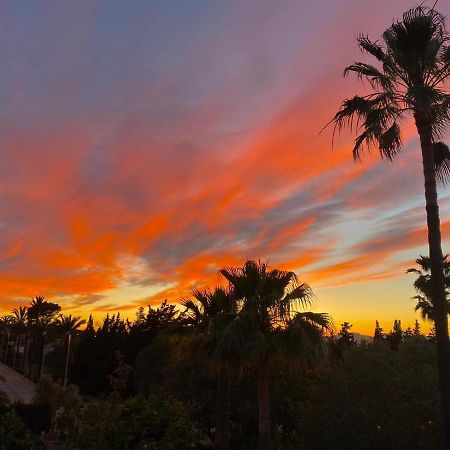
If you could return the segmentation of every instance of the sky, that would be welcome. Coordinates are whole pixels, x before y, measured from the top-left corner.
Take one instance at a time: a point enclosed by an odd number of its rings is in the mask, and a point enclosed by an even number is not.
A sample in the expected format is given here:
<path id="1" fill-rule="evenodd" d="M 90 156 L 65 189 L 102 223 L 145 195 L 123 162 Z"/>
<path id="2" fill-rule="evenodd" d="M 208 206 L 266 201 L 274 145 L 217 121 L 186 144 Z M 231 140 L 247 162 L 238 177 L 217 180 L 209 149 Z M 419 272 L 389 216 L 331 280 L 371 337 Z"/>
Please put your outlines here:
<path id="1" fill-rule="evenodd" d="M 355 46 L 355 36 L 363 31 L 375 39 L 414 2 L 398 0 L 380 3 L 367 0 L 283 0 L 128 0 L 89 1 L 4 0 L 0 2 L 0 278 L 0 311 L 6 312 L 40 294 L 61 304 L 66 313 L 86 316 L 92 312 L 97 320 L 118 311 L 131 319 L 140 305 L 158 305 L 164 298 L 174 304 L 196 287 L 214 286 L 222 282 L 217 274 L 221 267 L 242 265 L 247 258 L 266 261 L 274 268 L 293 270 L 315 291 L 314 310 L 330 312 L 336 325 L 349 320 L 358 332 L 372 334 L 376 318 L 386 330 L 399 318 L 404 327 L 415 324 L 413 276 L 404 272 L 420 254 L 427 253 L 422 171 L 418 141 L 411 123 L 404 122 L 404 151 L 394 163 L 379 160 L 376 150 L 356 165 L 351 158 L 351 133 L 341 133 L 332 145 L 332 129 L 318 133 L 336 112 L 342 99 L 368 89 L 356 80 L 342 76 L 344 66 L 365 58 Z M 450 189 L 439 188 L 444 252 L 450 236 Z M 450 14 L 449 2 L 438 2 L 441 13 Z"/>

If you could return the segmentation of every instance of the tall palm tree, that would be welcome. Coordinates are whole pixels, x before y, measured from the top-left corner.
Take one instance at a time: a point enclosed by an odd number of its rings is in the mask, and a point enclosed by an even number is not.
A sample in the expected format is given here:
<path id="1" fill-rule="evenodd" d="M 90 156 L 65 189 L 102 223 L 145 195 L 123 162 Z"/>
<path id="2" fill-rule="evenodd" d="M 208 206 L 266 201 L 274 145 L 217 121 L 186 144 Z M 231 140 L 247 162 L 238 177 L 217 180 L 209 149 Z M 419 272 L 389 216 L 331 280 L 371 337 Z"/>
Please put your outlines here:
<path id="1" fill-rule="evenodd" d="M 193 290 L 193 299 L 185 299 L 180 302 L 186 308 L 183 315 L 188 326 L 192 326 L 204 352 L 217 370 L 216 418 L 215 427 L 215 445 L 218 450 L 228 450 L 230 441 L 231 378 L 230 369 L 232 355 L 227 352 L 223 351 L 222 342 L 224 331 L 229 324 L 237 317 L 237 303 L 233 292 L 229 289 L 224 289 L 219 287 L 212 291 L 206 290 Z"/>
<path id="2" fill-rule="evenodd" d="M 429 250 L 431 273 L 431 297 L 434 308 L 439 374 L 444 420 L 448 441 L 450 446 L 450 355 L 444 275 L 443 271 L 439 209 L 437 197 L 436 178 L 449 179 L 450 152 L 446 145 L 438 142 L 450 121 L 450 95 L 445 89 L 450 76 L 450 39 L 445 27 L 445 17 L 433 9 L 421 5 L 404 13 L 402 19 L 394 23 L 383 33 L 381 42 L 371 40 L 362 34 L 356 39 L 360 49 L 374 58 L 376 65 L 357 62 L 345 68 L 344 75 L 354 73 L 359 80 L 368 81 L 373 93 L 344 100 L 339 110 L 330 123 L 334 123 L 335 131 L 349 125 L 357 131 L 353 153 L 354 160 L 359 160 L 365 149 L 377 146 L 383 159 L 393 160 L 402 148 L 400 121 L 412 114 L 420 140 L 424 177 Z"/>
<path id="3" fill-rule="evenodd" d="M 65 346 L 66 350 L 64 369 L 64 374 L 62 378 L 62 383 L 64 388 L 66 387 L 70 354 L 71 340 L 73 334 L 77 332 L 82 325 L 86 324 L 86 320 L 82 319 L 78 316 L 66 315 L 61 314 L 55 319 L 54 324 L 56 329 L 60 334 L 65 336 L 66 344 Z"/>
<path id="4" fill-rule="evenodd" d="M 220 272 L 230 283 L 236 296 L 242 301 L 238 318 L 227 327 L 224 341 L 230 348 L 233 346 L 240 351 L 243 365 L 256 365 L 258 385 L 259 429 L 259 449 L 264 450 L 272 449 L 269 364 L 278 351 L 283 349 L 285 354 L 299 359 L 325 353 L 326 349 L 322 333 L 322 329 L 331 329 L 331 321 L 328 315 L 324 313 L 300 312 L 293 311 L 296 305 L 302 307 L 310 305 L 313 294 L 309 286 L 298 281 L 295 273 L 268 268 L 266 264 L 249 260 L 240 268 L 224 268 Z"/>
<path id="5" fill-rule="evenodd" d="M 27 322 L 27 307 L 18 306 L 20 308 L 15 308 L 12 312 L 13 322 L 13 326 L 15 333 L 15 350 L 13 363 L 13 367 L 17 366 L 16 365 L 16 361 L 17 355 L 19 351 L 21 337 L 26 328 Z"/>
<path id="6" fill-rule="evenodd" d="M 420 311 L 421 315 L 424 320 L 434 320 L 433 306 L 432 302 L 431 275 L 431 269 L 430 258 L 422 255 L 415 261 L 420 268 L 411 268 L 407 269 L 406 273 L 413 273 L 418 275 L 414 283 L 414 287 L 419 294 L 413 297 L 417 302 L 415 307 L 415 311 Z M 447 301 L 447 313 L 450 313 L 450 303 L 448 299 L 450 284 L 450 263 L 448 255 L 444 255 L 443 260 L 444 278 Z"/>

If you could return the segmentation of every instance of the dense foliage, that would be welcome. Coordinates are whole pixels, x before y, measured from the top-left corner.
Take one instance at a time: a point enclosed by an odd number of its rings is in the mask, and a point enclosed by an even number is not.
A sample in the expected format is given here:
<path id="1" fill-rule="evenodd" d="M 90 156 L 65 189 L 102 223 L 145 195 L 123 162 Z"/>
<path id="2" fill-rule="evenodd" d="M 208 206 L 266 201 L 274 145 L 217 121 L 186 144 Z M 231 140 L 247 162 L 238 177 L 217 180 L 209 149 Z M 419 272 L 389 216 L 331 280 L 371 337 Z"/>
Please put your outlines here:
<path id="1" fill-rule="evenodd" d="M 96 330 L 91 322 L 75 336 L 70 385 L 62 390 L 59 375 L 48 373 L 39 383 L 33 405 L 3 405 L 0 416 L 2 448 L 38 448 L 42 445 L 56 442 L 60 449 L 100 449 L 153 448 L 163 449 L 212 448 L 215 437 L 217 371 L 215 364 L 205 364 L 205 354 L 194 335 L 191 319 L 165 301 L 160 307 L 139 310 L 135 321 L 131 322 L 116 316 L 107 316 Z M 310 449 L 339 448 L 366 449 L 393 448 L 440 449 L 442 437 L 434 342 L 421 335 L 419 323 L 403 332 L 400 321 L 395 321 L 391 332 L 385 333 L 377 322 L 373 338 L 357 342 L 349 322 L 343 323 L 338 334 L 326 336 L 327 360 L 311 359 L 303 365 L 281 353 L 274 354 L 269 368 L 272 405 L 272 424 L 274 447 L 282 449 L 306 448 Z M 255 449 L 258 442 L 258 409 L 257 382 L 254 369 L 233 370 L 230 404 L 230 448 Z M 81 367 L 89 367 L 89 376 L 81 380 L 80 389 L 73 383 Z"/>

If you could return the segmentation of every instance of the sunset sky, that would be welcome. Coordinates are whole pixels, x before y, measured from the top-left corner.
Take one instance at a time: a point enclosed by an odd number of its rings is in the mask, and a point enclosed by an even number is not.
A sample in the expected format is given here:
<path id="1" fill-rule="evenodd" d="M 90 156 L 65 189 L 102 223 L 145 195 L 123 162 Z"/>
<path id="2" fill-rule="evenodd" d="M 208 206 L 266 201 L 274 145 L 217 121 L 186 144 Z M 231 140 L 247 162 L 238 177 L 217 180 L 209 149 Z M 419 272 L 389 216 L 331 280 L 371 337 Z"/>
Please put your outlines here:
<path id="1" fill-rule="evenodd" d="M 343 133 L 331 148 L 331 130 L 318 134 L 338 108 L 341 100 L 366 89 L 354 80 L 342 78 L 343 67 L 362 57 L 355 44 L 355 36 L 362 31 L 376 39 L 404 11 L 415 4 L 410 1 L 304 0 L 137 0 L 81 1 L 5 0 L 0 5 L 0 283 L 1 311 L 6 312 L 38 294 L 61 304 L 66 312 L 85 316 L 92 312 L 97 319 L 116 310 L 131 318 L 139 305 L 158 304 L 165 298 L 175 303 L 193 288 L 220 283 L 217 272 L 222 266 L 241 265 L 248 257 L 269 262 L 272 267 L 294 270 L 316 291 L 315 310 L 329 312 L 338 326 L 344 319 L 353 323 L 355 332 L 372 333 L 375 319 L 387 330 L 399 318 L 405 327 L 414 323 L 412 276 L 404 273 L 419 254 L 427 254 L 423 189 L 419 145 L 412 124 L 405 122 L 405 150 L 394 164 L 380 160 L 376 152 L 358 164 L 351 162 L 351 133 Z M 444 252 L 450 248 L 450 187 L 440 189 Z M 450 2 L 440 1 L 437 9 L 449 15 Z"/>

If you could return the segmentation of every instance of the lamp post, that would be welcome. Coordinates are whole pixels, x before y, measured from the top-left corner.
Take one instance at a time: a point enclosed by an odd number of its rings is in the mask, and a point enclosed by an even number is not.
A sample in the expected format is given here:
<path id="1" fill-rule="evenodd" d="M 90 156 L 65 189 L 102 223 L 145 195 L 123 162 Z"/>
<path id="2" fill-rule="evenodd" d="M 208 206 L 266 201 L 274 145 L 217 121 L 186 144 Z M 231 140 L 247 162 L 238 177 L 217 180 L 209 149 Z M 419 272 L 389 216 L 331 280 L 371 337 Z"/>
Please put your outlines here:
<path id="1" fill-rule="evenodd" d="M 24 349 L 22 365 L 22 371 L 24 375 L 26 372 L 28 360 L 29 347 L 30 341 L 30 337 L 28 333 L 26 333 L 25 338 Z"/>
<path id="2" fill-rule="evenodd" d="M 20 342 L 20 334 L 18 334 L 17 336 L 16 334 L 16 339 L 13 343 L 14 349 L 13 357 L 12 366 L 14 369 L 16 366 L 16 361 L 18 350 L 18 349 Z"/>
<path id="3" fill-rule="evenodd" d="M 65 389 L 66 388 L 68 371 L 69 360 L 71 341 L 71 331 L 67 332 L 67 350 L 65 366 L 64 378 L 63 385 L 63 389 Z"/>
<path id="4" fill-rule="evenodd" d="M 5 361 L 6 366 L 8 362 L 8 358 L 9 342 L 9 331 L 7 333 L 6 344 Z"/>
<path id="5" fill-rule="evenodd" d="M 45 355 L 45 345 L 46 341 L 47 331 L 45 331 L 41 334 L 43 335 L 42 352 L 41 365 L 39 375 L 40 378 L 42 378 L 44 373 Z"/>
<path id="6" fill-rule="evenodd" d="M 4 360 L 3 357 L 4 353 L 3 350 L 4 344 L 3 346 L 4 342 L 4 339 L 5 333 L 3 330 L 1 334 L 0 352 L 0 359 L 3 360 Z"/>

